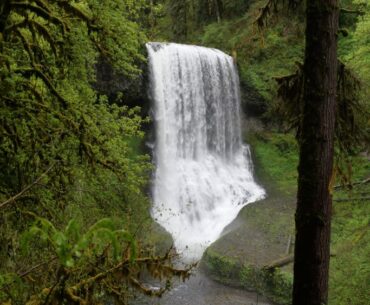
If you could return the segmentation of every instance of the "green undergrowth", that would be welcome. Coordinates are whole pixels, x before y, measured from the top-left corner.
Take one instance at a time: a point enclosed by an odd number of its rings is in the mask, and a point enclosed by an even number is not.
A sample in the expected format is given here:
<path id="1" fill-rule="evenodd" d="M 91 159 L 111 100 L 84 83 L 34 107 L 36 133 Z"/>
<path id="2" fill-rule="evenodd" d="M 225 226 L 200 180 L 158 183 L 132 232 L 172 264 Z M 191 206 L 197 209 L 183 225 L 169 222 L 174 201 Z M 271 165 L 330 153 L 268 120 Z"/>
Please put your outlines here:
<path id="1" fill-rule="evenodd" d="M 369 263 L 370 243 L 370 208 L 369 201 L 365 202 L 357 201 L 351 201 L 347 202 L 338 202 L 334 204 L 334 210 L 332 240 L 332 248 L 336 255 L 331 259 L 330 272 L 329 292 L 330 304 L 336 305 L 347 304 L 363 305 L 368 304 L 368 294 L 370 287 L 370 267 Z"/>
<path id="2" fill-rule="evenodd" d="M 283 134 L 264 131 L 247 136 L 247 142 L 251 144 L 256 165 L 255 166 L 256 175 L 257 179 L 261 179 L 263 183 L 267 183 L 272 191 L 277 191 L 286 195 L 292 196 L 296 194 L 298 157 L 298 146 L 293 134 Z"/>
<path id="3" fill-rule="evenodd" d="M 261 8 L 266 4 L 266 0 L 253 0 L 243 3 L 243 7 L 232 14 L 227 14 L 220 20 L 215 19 L 199 21 L 190 11 L 186 17 L 187 28 L 186 37 L 181 38 L 170 32 L 174 22 L 181 23 L 180 19 L 171 21 L 169 13 L 159 20 L 156 26 L 156 33 L 152 39 L 163 41 L 171 41 L 205 46 L 219 49 L 235 57 L 239 70 L 241 83 L 256 89 L 259 95 L 269 103 L 273 100 L 276 90 L 276 82 L 274 78 L 293 73 L 297 69 L 296 62 L 302 62 L 303 55 L 304 33 L 303 8 L 293 13 L 288 11 L 287 6 L 279 5 L 279 13 L 270 15 L 267 27 L 258 27 L 256 20 Z"/>
<path id="4" fill-rule="evenodd" d="M 233 55 L 237 60 L 242 83 L 247 83 L 258 91 L 261 96 L 268 101 L 272 101 L 276 88 L 276 84 L 273 78 L 289 74 L 295 71 L 296 67 L 295 63 L 301 61 L 303 57 L 303 46 L 304 28 L 301 16 L 301 12 L 290 14 L 281 7 L 281 13 L 269 19 L 269 26 L 260 29 L 255 21 L 265 1 L 253 1 L 247 11 L 243 15 L 238 18 L 227 19 L 220 22 L 216 22 L 209 24 L 204 28 L 201 36 L 201 40 L 196 42 L 208 47 L 214 47 Z"/>
<path id="5" fill-rule="evenodd" d="M 138 202 L 138 204 L 130 208 L 125 210 L 120 207 L 121 213 L 124 211 L 127 223 L 132 225 L 131 231 L 135 232 L 136 236 L 140 241 L 142 245 L 147 251 L 151 250 L 153 253 L 163 255 L 170 249 L 173 243 L 173 240 L 170 234 L 156 222 L 152 219 L 150 212 L 151 202 L 149 198 L 145 193 L 149 193 L 150 175 L 150 171 L 148 171 L 145 178 L 147 179 L 146 192 L 143 189 L 140 194 L 140 198 L 130 198 L 129 201 Z M 147 149 L 145 146 L 145 138 L 136 137 L 131 139 L 130 140 L 129 145 L 131 149 L 130 159 L 141 155 L 146 157 L 144 158 L 150 158 L 146 155 Z"/>
<path id="6" fill-rule="evenodd" d="M 290 304 L 291 300 L 292 278 L 292 273 L 282 269 L 278 268 L 274 270 L 269 270 L 261 268 L 247 262 L 243 264 L 236 259 L 221 255 L 209 248 L 205 253 L 204 266 L 212 277 L 223 284 L 230 285 L 256 292 L 267 297 L 278 304 Z"/>
<path id="7" fill-rule="evenodd" d="M 286 247 L 294 232 L 294 207 L 297 176 L 296 169 L 298 160 L 297 155 L 297 145 L 293 135 L 265 131 L 247 135 L 247 142 L 251 144 L 256 179 L 267 190 L 267 197 L 259 202 L 252 203 L 243 208 L 234 222 L 225 229 L 225 234 L 217 241 L 208 248 L 203 258 L 204 267 L 214 279 L 225 284 L 241 287 L 248 290 L 254 290 L 279 304 L 290 304 L 291 300 L 292 278 L 292 264 L 281 268 L 276 268 L 273 272 L 262 268 L 275 260 L 285 256 L 293 250 Z"/>
<path id="8" fill-rule="evenodd" d="M 266 199 L 249 205 L 242 209 L 235 221 L 225 229 L 225 234 L 207 249 L 202 261 L 204 267 L 214 279 L 225 284 L 241 287 L 255 291 L 266 296 L 278 304 L 290 304 L 293 278 L 291 263 L 271 273 L 262 268 L 267 263 L 286 255 L 286 246 L 289 235 L 294 235 L 294 218 L 298 155 L 297 145 L 293 135 L 264 131 L 248 135 L 248 141 L 252 147 L 256 178 L 267 189 L 268 195 Z M 355 305 L 365 305 L 368 301 L 367 294 L 370 288 L 370 269 L 368 258 L 370 251 L 370 210 L 369 199 L 370 183 L 356 183 L 365 181 L 370 175 L 370 165 L 366 155 L 351 156 L 353 186 L 351 190 L 339 187 L 334 189 L 331 247 L 332 254 L 330 272 L 329 305 L 336 305 L 350 304 Z"/>
<path id="9" fill-rule="evenodd" d="M 227 285 L 237 286 L 241 286 L 240 279 L 240 272 L 242 265 L 238 260 L 232 257 L 226 256 L 221 255 L 211 247 L 212 248 L 208 248 L 204 254 L 202 264 L 212 276 L 217 281 Z"/>
<path id="10" fill-rule="evenodd" d="M 331 259 L 330 276 L 329 304 L 333 305 L 350 304 L 363 305 L 367 304 L 367 293 L 370 288 L 370 267 L 367 256 L 370 252 L 370 199 L 370 183 L 360 183 L 370 176 L 370 164 L 367 156 L 351 156 L 350 162 L 351 181 L 354 185 L 350 188 L 335 188 L 333 196 L 333 209 L 331 247 L 334 255 Z M 249 140 L 252 145 L 256 163 L 256 174 L 263 181 L 275 181 L 275 189 L 289 195 L 294 195 L 296 191 L 296 186 L 298 158 L 298 149 L 293 135 L 288 135 L 266 132 L 252 135 Z M 280 223 L 279 216 L 275 221 Z"/>
<path id="11" fill-rule="evenodd" d="M 347 304 L 362 305 L 368 304 L 368 292 L 370 289 L 370 266 L 369 262 L 370 244 L 370 183 L 360 183 L 370 176 L 370 163 L 367 157 L 353 159 L 353 175 L 352 180 L 354 184 L 350 190 L 341 188 L 335 190 L 334 194 L 333 211 L 332 234 L 332 251 L 336 255 L 331 259 L 330 272 L 329 292 L 330 304 L 337 305 Z"/>

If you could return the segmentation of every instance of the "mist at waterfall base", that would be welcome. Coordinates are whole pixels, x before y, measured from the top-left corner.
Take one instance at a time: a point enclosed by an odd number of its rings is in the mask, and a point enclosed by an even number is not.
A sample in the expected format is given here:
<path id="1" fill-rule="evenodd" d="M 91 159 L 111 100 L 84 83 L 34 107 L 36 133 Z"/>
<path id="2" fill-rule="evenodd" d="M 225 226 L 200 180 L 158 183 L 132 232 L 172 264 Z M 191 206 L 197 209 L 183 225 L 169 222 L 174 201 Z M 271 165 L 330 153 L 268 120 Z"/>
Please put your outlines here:
<path id="1" fill-rule="evenodd" d="M 232 58 L 219 50 L 187 45 L 158 43 L 147 43 L 149 57 L 151 92 L 154 103 L 155 143 L 154 151 L 155 169 L 153 181 L 153 200 L 152 217 L 172 235 L 176 250 L 181 254 L 184 261 L 190 262 L 200 259 L 206 247 L 220 236 L 224 227 L 234 219 L 242 207 L 265 196 L 265 192 L 253 179 L 249 147 L 241 142 L 241 134 L 239 79 Z"/>

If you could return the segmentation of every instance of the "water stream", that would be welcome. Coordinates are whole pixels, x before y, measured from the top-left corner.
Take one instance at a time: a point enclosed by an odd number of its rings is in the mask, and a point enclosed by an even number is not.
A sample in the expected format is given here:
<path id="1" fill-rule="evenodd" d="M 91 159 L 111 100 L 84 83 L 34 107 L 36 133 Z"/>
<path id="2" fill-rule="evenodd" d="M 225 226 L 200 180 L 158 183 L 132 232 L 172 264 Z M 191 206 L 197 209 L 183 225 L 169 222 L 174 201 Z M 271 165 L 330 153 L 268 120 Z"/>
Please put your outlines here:
<path id="1" fill-rule="evenodd" d="M 173 283 L 173 288 L 161 298 L 151 298 L 139 295 L 137 299 L 132 302 L 132 305 L 276 305 L 262 296 L 256 293 L 236 288 L 229 287 L 213 281 L 200 271 L 198 271 L 185 282 L 178 280 Z"/>
<path id="2" fill-rule="evenodd" d="M 172 234 L 176 249 L 182 256 L 184 261 L 199 260 L 205 248 L 219 237 L 224 227 L 234 219 L 243 206 L 264 197 L 265 192 L 253 179 L 249 147 L 242 143 L 241 136 L 239 78 L 232 58 L 219 50 L 187 45 L 158 43 L 148 43 L 147 47 L 149 55 L 151 92 L 154 103 L 154 117 L 156 134 L 154 156 L 156 168 L 153 185 L 153 203 L 152 215 L 154 219 Z"/>

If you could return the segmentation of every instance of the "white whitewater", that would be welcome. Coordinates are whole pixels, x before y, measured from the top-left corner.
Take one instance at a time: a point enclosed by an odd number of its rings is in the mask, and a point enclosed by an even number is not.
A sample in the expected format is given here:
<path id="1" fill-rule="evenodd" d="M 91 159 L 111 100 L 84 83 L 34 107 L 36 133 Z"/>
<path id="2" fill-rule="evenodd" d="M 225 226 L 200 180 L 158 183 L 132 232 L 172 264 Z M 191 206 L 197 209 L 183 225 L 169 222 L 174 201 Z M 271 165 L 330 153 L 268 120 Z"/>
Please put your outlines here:
<path id="1" fill-rule="evenodd" d="M 153 205 L 152 214 L 155 220 L 171 233 L 174 239 L 176 249 L 189 261 L 199 259 L 207 246 L 218 238 L 225 226 L 233 220 L 243 206 L 264 197 L 265 192 L 254 180 L 252 174 L 252 164 L 250 159 L 248 146 L 242 144 L 241 137 L 239 80 L 233 59 L 219 50 L 193 46 L 176 44 L 148 43 L 147 47 L 149 55 L 151 91 L 154 102 L 154 115 L 156 134 L 156 139 L 154 152 L 156 168 L 153 185 Z"/>

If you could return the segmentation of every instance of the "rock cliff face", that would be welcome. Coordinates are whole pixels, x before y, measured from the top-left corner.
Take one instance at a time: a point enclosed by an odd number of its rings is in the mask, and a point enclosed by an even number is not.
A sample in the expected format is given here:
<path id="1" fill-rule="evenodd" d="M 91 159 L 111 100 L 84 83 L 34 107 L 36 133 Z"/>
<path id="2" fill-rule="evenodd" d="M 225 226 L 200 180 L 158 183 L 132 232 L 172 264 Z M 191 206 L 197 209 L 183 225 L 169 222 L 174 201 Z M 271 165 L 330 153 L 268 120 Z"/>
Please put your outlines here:
<path id="1" fill-rule="evenodd" d="M 111 102 L 116 101 L 118 96 L 122 93 L 122 98 L 118 99 L 118 103 L 132 107 L 137 106 L 141 106 L 143 115 L 149 115 L 149 112 L 151 105 L 149 94 L 149 82 L 148 67 L 147 63 L 143 63 L 141 66 L 142 73 L 135 79 L 130 79 L 123 75 L 124 74 L 117 73 L 109 63 L 103 59 L 101 59 L 96 66 L 97 72 L 97 82 L 93 85 L 98 91 L 99 93 L 107 95 Z M 267 110 L 267 102 L 252 85 L 245 81 L 241 80 L 240 88 L 241 92 L 241 108 L 246 118 L 260 118 Z"/>
<path id="2" fill-rule="evenodd" d="M 148 115 L 150 106 L 148 95 L 148 68 L 145 62 L 141 66 L 142 73 L 133 79 L 130 79 L 126 76 L 114 70 L 111 64 L 104 59 L 100 59 L 96 66 L 97 80 L 94 86 L 97 90 L 100 93 L 108 96 L 110 102 L 117 102 L 122 105 L 126 105 L 131 107 L 138 106 L 142 107 L 142 115 Z M 121 94 L 123 97 L 118 98 Z"/>
<path id="3" fill-rule="evenodd" d="M 242 110 L 246 118 L 259 118 L 266 112 L 268 107 L 267 102 L 252 85 L 245 81 L 241 79 L 240 83 Z"/>

